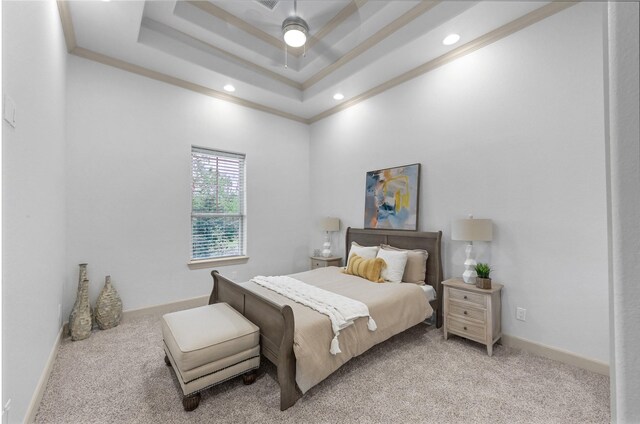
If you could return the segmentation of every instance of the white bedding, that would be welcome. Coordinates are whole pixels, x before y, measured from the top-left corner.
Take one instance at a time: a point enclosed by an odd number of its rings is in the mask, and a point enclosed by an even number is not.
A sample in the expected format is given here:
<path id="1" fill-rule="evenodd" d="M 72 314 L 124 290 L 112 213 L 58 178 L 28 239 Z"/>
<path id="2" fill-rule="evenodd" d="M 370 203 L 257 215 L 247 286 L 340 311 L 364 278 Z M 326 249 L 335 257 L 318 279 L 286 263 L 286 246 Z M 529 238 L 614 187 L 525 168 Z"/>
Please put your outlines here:
<path id="1" fill-rule="evenodd" d="M 369 313 L 368 307 L 363 303 L 297 280 L 288 276 L 256 276 L 251 281 L 269 289 L 287 298 L 310 308 L 330 318 L 334 335 L 330 348 L 330 354 L 335 355 L 341 352 L 338 338 L 340 331 L 353 324 L 356 318 L 368 317 L 368 327 L 369 331 L 375 331 L 377 327 L 375 322 Z"/>
<path id="2" fill-rule="evenodd" d="M 300 390 L 304 393 L 324 379 L 350 359 L 363 353 L 375 345 L 423 321 L 432 315 L 433 310 L 421 295 L 424 291 L 415 284 L 382 283 L 378 284 L 356 276 L 345 274 L 337 267 L 326 267 L 291 275 L 289 277 L 357 301 L 364 303 L 377 324 L 377 330 L 371 331 L 368 327 L 368 319 L 357 318 L 352 325 L 340 331 L 340 354 L 332 355 L 327 348 L 335 336 L 329 318 L 325 315 L 285 297 L 252 281 L 240 284 L 245 288 L 279 305 L 289 305 L 293 310 L 295 322 L 293 348 L 296 359 L 296 381 Z"/>
<path id="3" fill-rule="evenodd" d="M 432 301 L 436 299 L 436 292 L 433 286 L 424 284 L 421 287 L 425 293 L 426 296 L 428 301 Z"/>
<path id="4" fill-rule="evenodd" d="M 434 288 L 430 285 L 425 284 L 419 286 L 423 291 L 428 302 L 430 302 L 436 299 L 436 292 Z M 394 283 L 387 282 L 383 284 L 413 284 L 411 283 Z"/>

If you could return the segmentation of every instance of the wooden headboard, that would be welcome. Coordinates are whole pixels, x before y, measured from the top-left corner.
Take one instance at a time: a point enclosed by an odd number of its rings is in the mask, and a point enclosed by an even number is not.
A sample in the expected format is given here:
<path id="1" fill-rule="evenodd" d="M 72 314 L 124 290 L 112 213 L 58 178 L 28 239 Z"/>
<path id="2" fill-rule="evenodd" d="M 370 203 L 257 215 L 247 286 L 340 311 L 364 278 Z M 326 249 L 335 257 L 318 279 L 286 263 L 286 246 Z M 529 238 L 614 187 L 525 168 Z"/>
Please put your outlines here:
<path id="1" fill-rule="evenodd" d="M 420 232 L 395 230 L 359 229 L 348 227 L 346 233 L 345 256 L 345 265 L 347 262 L 351 243 L 354 242 L 364 246 L 377 246 L 384 244 L 403 249 L 421 249 L 425 250 L 429 253 L 427 261 L 427 269 L 425 277 L 425 282 L 433 287 L 437 293 L 436 306 L 437 326 L 440 327 L 442 320 L 442 289 L 441 284 L 443 280 L 443 276 L 441 252 L 441 244 L 442 232 Z"/>

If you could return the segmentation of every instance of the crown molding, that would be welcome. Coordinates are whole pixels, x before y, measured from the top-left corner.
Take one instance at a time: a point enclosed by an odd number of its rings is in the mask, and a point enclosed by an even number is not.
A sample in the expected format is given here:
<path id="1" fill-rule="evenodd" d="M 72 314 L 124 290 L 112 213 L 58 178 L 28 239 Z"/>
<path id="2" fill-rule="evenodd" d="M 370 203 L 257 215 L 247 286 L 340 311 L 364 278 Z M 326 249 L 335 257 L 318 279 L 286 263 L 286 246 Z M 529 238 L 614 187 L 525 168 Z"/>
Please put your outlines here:
<path id="1" fill-rule="evenodd" d="M 442 55 L 366 91 L 336 106 L 310 118 L 309 122 L 314 123 L 329 116 L 351 107 L 363 101 L 419 76 L 459 58 L 476 51 L 523 29 L 531 25 L 568 8 L 578 3 L 580 1 L 554 1 L 494 30 Z"/>
<path id="2" fill-rule="evenodd" d="M 264 105 L 250 101 L 216 90 L 121 60 L 87 49 L 77 46 L 74 29 L 67 2 L 63 0 L 57 0 L 58 8 L 68 52 L 71 54 L 176 86 L 208 96 L 306 124 L 312 124 L 357 104 L 405 82 L 422 75 L 445 64 L 471 53 L 519 31 L 537 22 L 562 11 L 580 2 L 578 1 L 554 1 L 438 57 L 408 71 L 316 115 L 310 118 L 306 118 Z M 433 3 L 432 8 L 438 1 L 422 3 Z"/>
<path id="3" fill-rule="evenodd" d="M 321 70 L 302 83 L 303 89 L 307 89 L 337 70 L 339 68 L 349 62 L 376 45 L 389 36 L 401 28 L 437 5 L 441 1 L 421 1 L 418 5 L 411 9 L 377 32 L 334 62 Z"/>
<path id="4" fill-rule="evenodd" d="M 308 124 L 308 120 L 299 116 L 260 104 L 243 99 L 238 97 L 175 77 L 124 61 L 90 50 L 80 47 L 76 47 L 71 54 L 110 66 L 166 83 L 218 99 L 250 108 L 269 113 L 288 119 Z"/>
<path id="5" fill-rule="evenodd" d="M 227 51 L 201 39 L 174 28 L 170 28 L 171 31 L 191 40 L 195 42 L 203 45 L 210 49 L 214 50 L 230 59 L 232 61 L 239 63 L 243 66 L 267 77 L 285 84 L 302 91 L 302 84 L 298 82 L 272 71 L 257 64 Z M 152 20 L 148 21 L 157 22 Z M 161 25 L 165 24 L 159 23 Z"/>
<path id="6" fill-rule="evenodd" d="M 60 17 L 67 50 L 70 54 L 77 46 L 75 32 L 72 21 L 71 16 L 69 9 L 68 2 L 61 0 L 57 0 L 57 5 Z"/>
<path id="7" fill-rule="evenodd" d="M 292 48 L 287 46 L 282 39 L 274 37 L 256 27 L 208 1 L 202 1 L 190 0 L 189 3 L 207 13 L 220 19 L 282 50 L 286 49 L 292 55 L 298 57 L 304 54 L 305 50 L 302 48 Z M 352 0 L 310 38 L 306 45 L 306 50 L 309 50 L 323 38 L 336 28 L 353 14 L 369 0 Z"/>
<path id="8" fill-rule="evenodd" d="M 275 37 L 267 33 L 208 1 L 199 1 L 189 0 L 188 3 L 211 15 L 216 17 L 230 24 L 275 47 L 284 51 L 286 47 L 290 55 L 299 56 L 302 54 L 302 49 L 298 48 L 293 48 L 287 47 L 283 40 Z"/>
<path id="9" fill-rule="evenodd" d="M 311 50 L 312 47 L 334 30 L 362 7 L 369 0 L 353 0 L 336 15 L 330 20 L 319 30 L 313 35 L 312 35 L 307 43 L 307 50 Z"/>

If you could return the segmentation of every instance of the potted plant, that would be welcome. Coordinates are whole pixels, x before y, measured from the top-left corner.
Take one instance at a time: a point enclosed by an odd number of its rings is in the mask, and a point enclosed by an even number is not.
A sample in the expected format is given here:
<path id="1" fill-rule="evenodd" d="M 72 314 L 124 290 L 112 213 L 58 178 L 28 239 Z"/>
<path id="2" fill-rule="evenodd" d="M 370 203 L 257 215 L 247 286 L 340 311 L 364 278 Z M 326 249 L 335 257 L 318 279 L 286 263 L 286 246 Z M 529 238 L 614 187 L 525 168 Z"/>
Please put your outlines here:
<path id="1" fill-rule="evenodd" d="M 475 270 L 477 274 L 476 283 L 476 287 L 483 289 L 491 289 L 491 280 L 490 276 L 491 270 L 489 264 L 483 263 L 479 263 L 475 266 Z"/>

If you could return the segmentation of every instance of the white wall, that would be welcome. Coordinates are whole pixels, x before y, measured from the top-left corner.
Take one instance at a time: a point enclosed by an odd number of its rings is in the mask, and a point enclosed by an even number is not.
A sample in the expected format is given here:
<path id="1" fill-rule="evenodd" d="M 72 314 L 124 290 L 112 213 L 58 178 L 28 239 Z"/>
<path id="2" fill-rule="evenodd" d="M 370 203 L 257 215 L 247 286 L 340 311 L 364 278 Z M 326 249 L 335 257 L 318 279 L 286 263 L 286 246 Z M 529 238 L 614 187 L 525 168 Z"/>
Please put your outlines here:
<path id="1" fill-rule="evenodd" d="M 612 280 L 610 296 L 611 313 L 611 362 L 612 422 L 629 423 L 640 423 L 640 404 L 637 399 L 640 388 L 640 373 L 638 325 L 640 318 L 640 222 L 638 218 L 640 214 L 640 87 L 639 7 L 637 3 L 611 2 L 608 10 L 609 36 L 608 51 L 610 123 L 610 210 L 611 272 Z"/>
<path id="2" fill-rule="evenodd" d="M 608 362 L 607 245 L 603 85 L 603 5 L 586 2 L 573 7 L 480 50 L 317 123 L 311 126 L 311 202 L 314 222 L 323 216 L 340 216 L 344 226 L 363 226 L 365 172 L 371 170 L 418 162 L 422 164 L 419 228 L 425 231 L 443 230 L 445 278 L 462 275 L 465 243 L 450 241 L 450 222 L 472 212 L 476 217 L 494 220 L 494 241 L 489 244 L 478 243 L 478 260 L 488 260 L 495 269 L 494 279 L 505 284 L 503 295 L 503 332 L 604 362 Z M 515 321 L 515 306 L 527 308 L 527 322 Z M 312 231 L 313 245 L 321 246 L 321 231 Z"/>
<path id="3" fill-rule="evenodd" d="M 3 262 L 2 285 L 3 311 L 3 362 L 2 367 L 3 405 L 12 398 L 9 422 L 22 422 L 60 328 L 58 306 L 62 301 L 63 284 L 66 276 L 65 247 L 65 87 L 66 52 L 59 17 L 55 2 L 3 2 L 3 58 L 3 92 L 14 100 L 17 106 L 17 125 L 15 129 L 2 121 L 3 172 L 2 177 L 3 213 Z"/>
<path id="4" fill-rule="evenodd" d="M 209 270 L 189 270 L 187 266 L 190 253 L 190 230 L 191 144 L 246 154 L 248 235 L 248 264 L 219 267 L 221 273 L 243 281 L 257 274 L 284 274 L 306 269 L 308 265 L 309 178 L 308 167 L 308 129 L 306 125 L 211 98 L 77 57 L 70 57 L 68 82 L 67 223 L 68 238 L 67 269 L 69 276 L 65 293 L 65 311 L 69 312 L 75 297 L 78 262 L 88 262 L 91 299 L 95 299 L 103 284 L 105 275 L 110 274 L 127 310 L 209 294 L 213 285 Z"/>

